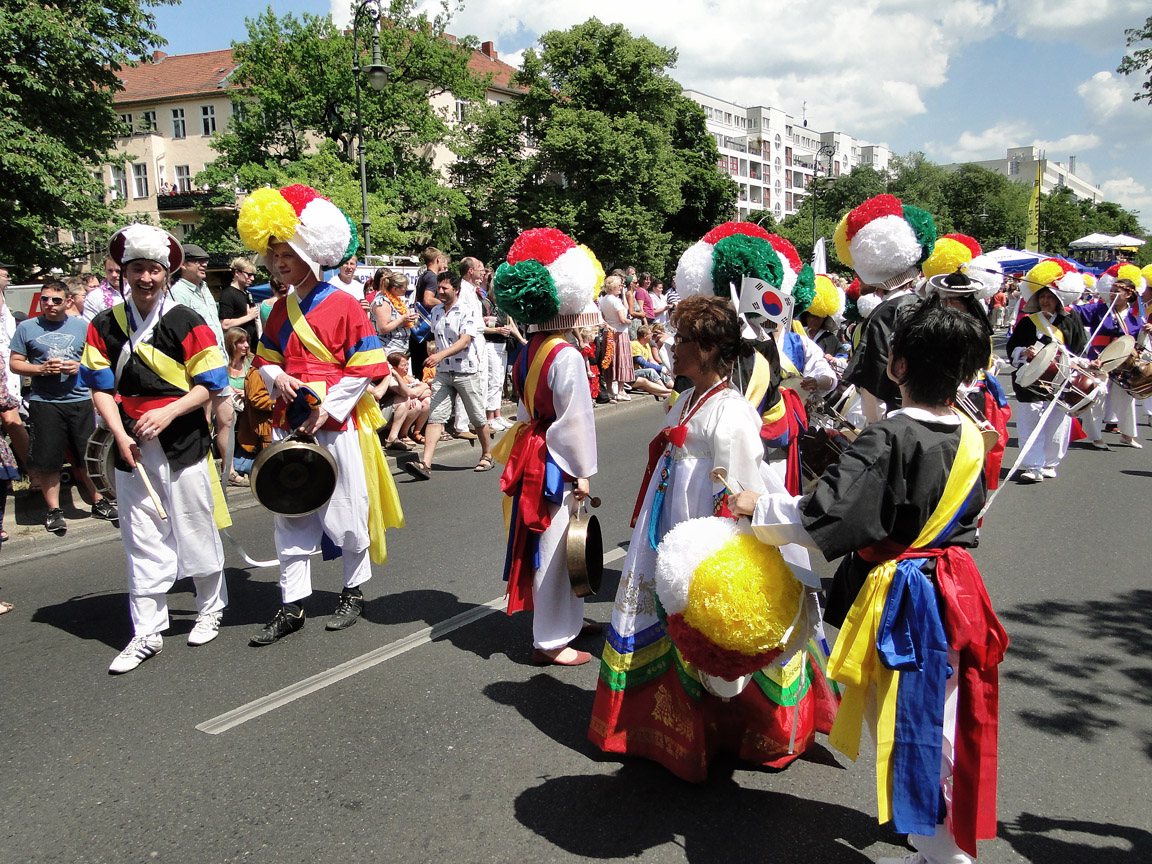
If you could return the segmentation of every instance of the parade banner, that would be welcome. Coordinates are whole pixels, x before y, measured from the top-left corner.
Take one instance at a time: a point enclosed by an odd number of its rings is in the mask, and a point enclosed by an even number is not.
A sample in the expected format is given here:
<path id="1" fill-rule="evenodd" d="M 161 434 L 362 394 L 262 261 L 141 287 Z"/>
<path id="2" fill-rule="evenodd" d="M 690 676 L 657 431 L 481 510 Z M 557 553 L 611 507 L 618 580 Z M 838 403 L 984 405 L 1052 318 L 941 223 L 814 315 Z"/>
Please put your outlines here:
<path id="1" fill-rule="evenodd" d="M 1024 249 L 1039 252 L 1039 245 L 1040 195 L 1042 182 L 1043 162 L 1038 162 L 1036 177 L 1029 202 L 1027 235 Z"/>

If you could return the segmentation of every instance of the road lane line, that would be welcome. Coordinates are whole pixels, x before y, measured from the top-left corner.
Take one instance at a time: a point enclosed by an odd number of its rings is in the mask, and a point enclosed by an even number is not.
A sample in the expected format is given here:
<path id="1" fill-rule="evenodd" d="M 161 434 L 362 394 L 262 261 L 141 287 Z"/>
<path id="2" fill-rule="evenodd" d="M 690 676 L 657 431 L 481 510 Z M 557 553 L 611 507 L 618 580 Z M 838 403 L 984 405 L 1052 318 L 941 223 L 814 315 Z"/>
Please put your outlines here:
<path id="1" fill-rule="evenodd" d="M 435 640 L 499 610 L 507 602 L 504 595 L 384 646 L 364 654 L 199 724 L 195 728 L 200 731 L 214 735 L 222 733 L 360 672 Z M 611 563 L 625 557 L 626 549 L 617 548 L 604 554 L 604 564 Z"/>

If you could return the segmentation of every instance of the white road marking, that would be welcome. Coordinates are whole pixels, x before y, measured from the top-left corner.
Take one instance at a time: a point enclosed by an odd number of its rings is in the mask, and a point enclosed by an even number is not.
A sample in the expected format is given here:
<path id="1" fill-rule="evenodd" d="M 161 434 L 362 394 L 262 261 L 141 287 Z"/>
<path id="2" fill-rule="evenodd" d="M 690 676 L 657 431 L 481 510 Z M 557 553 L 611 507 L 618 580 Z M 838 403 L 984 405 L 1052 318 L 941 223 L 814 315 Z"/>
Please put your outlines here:
<path id="1" fill-rule="evenodd" d="M 208 734 L 219 734 L 388 660 L 435 640 L 499 610 L 505 605 L 506 597 L 502 595 L 492 600 L 384 646 L 364 654 L 199 724 L 194 728 Z M 617 548 L 605 553 L 604 563 L 608 564 L 626 557 L 626 549 Z"/>

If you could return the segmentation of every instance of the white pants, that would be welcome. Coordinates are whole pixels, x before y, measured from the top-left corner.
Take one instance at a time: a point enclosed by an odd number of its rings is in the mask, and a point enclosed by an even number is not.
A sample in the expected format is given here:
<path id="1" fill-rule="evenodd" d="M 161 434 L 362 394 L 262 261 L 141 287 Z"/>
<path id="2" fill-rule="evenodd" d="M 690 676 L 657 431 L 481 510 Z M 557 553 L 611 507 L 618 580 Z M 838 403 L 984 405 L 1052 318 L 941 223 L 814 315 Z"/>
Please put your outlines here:
<path id="1" fill-rule="evenodd" d="M 280 566 L 280 585 L 283 603 L 294 603 L 312 594 L 310 556 L 320 549 L 322 535 L 326 533 L 341 550 L 344 573 L 344 587 L 353 588 L 367 581 L 372 575 L 369 553 L 368 512 L 368 496 L 358 436 L 354 428 L 342 431 L 319 431 L 316 435 L 317 442 L 328 449 L 336 459 L 338 470 L 335 491 L 325 506 L 315 513 L 299 517 L 274 516 L 274 535 Z M 274 430 L 274 437 L 278 440 L 288 434 L 282 430 Z"/>
<path id="2" fill-rule="evenodd" d="M 1091 440 L 1101 440 L 1103 436 L 1103 425 L 1104 421 L 1117 423 L 1120 433 L 1134 439 L 1137 433 L 1137 413 L 1135 399 L 1110 379 L 1108 386 L 1108 394 L 1106 399 L 1094 405 L 1090 412 L 1085 412 L 1081 419 L 1086 433 Z"/>
<path id="3" fill-rule="evenodd" d="M 1071 429 L 1071 418 L 1057 406 L 1051 413 L 1039 435 L 1023 459 L 1022 466 L 1025 470 L 1038 470 L 1044 468 L 1057 468 L 1066 452 Z M 1017 429 L 1018 446 L 1023 447 L 1038 423 L 1041 415 L 1050 403 L 1046 402 L 1020 402 L 1015 416 Z"/>
<path id="4" fill-rule="evenodd" d="M 159 442 L 154 439 L 142 442 L 140 461 L 168 515 L 167 521 L 161 519 L 137 471 L 115 471 L 121 535 L 125 546 L 131 616 L 136 637 L 158 634 L 169 627 L 167 594 L 178 577 L 190 577 L 194 580 L 197 610 L 201 613 L 219 612 L 227 605 L 227 590 L 223 573 L 224 556 L 221 541 L 213 516 L 213 497 L 208 463 L 204 461 L 177 471 L 172 470 Z"/>
<path id="5" fill-rule="evenodd" d="M 552 520 L 550 526 L 541 534 L 539 547 L 541 564 L 533 576 L 533 638 L 535 647 L 546 651 L 564 647 L 578 635 L 583 623 L 584 600 L 573 593 L 567 569 L 566 543 L 570 512 L 573 502 L 571 491 L 565 491 L 563 502 L 559 506 L 548 504 Z"/>
<path id="6" fill-rule="evenodd" d="M 506 375 L 507 359 L 507 347 L 505 342 L 501 340 L 500 342 L 488 341 L 486 354 L 487 366 L 486 411 L 500 411 L 503 389 Z"/>

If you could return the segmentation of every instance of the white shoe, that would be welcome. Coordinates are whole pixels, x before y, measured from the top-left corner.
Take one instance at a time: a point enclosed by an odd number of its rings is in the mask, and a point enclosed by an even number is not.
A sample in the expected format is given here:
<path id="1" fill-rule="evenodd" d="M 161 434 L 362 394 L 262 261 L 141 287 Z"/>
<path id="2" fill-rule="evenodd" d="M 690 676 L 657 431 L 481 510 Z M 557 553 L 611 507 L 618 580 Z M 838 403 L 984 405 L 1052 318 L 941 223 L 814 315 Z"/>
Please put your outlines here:
<path id="1" fill-rule="evenodd" d="M 1039 483 L 1043 481 L 1044 476 L 1041 470 L 1037 469 L 1030 469 L 1021 473 L 1020 478 L 1021 482 Z"/>
<path id="2" fill-rule="evenodd" d="M 191 646 L 198 646 L 203 645 L 215 639 L 219 633 L 222 611 L 208 613 L 200 613 L 197 617 L 195 624 L 188 636 L 187 644 Z"/>
<path id="3" fill-rule="evenodd" d="M 144 636 L 135 636 L 126 647 L 114 660 L 109 668 L 109 674 L 121 674 L 135 669 L 145 660 L 162 652 L 163 640 L 159 634 Z"/>
<path id="4" fill-rule="evenodd" d="M 1048 479 L 1053 479 L 1057 477 L 1057 471 L 1055 467 L 1044 467 L 1041 471 L 1042 477 Z"/>
<path id="5" fill-rule="evenodd" d="M 926 860 L 920 852 L 902 857 L 885 857 L 877 860 L 876 864 L 926 864 Z"/>
<path id="6" fill-rule="evenodd" d="M 491 429 L 495 429 L 497 431 L 504 431 L 511 428 L 512 424 L 509 421 L 502 417 L 498 417 L 488 422 Z"/>

